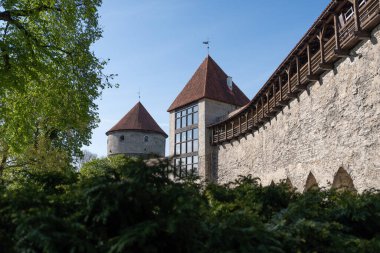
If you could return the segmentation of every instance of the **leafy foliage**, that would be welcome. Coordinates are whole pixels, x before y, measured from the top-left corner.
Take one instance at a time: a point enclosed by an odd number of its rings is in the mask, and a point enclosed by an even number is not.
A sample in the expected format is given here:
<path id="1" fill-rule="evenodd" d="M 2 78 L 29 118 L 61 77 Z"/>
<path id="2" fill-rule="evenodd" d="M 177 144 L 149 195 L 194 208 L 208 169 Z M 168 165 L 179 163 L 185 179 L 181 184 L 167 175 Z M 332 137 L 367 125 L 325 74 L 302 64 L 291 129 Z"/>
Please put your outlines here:
<path id="1" fill-rule="evenodd" d="M 108 80 L 113 77 L 102 74 L 106 62 L 97 58 L 91 50 L 91 45 L 101 37 L 101 30 L 98 25 L 98 9 L 102 0 L 0 0 L 0 173 L 5 167 L 29 165 L 43 167 L 52 166 L 56 161 L 60 164 L 69 164 L 73 156 L 77 156 L 81 154 L 80 148 L 84 145 L 88 144 L 91 136 L 91 130 L 95 128 L 98 122 L 97 107 L 94 102 L 100 96 L 103 89 L 112 86 Z M 47 162 L 47 156 L 52 158 Z"/>
<path id="2" fill-rule="evenodd" d="M 368 191 L 361 194 L 328 190 L 314 190 L 302 194 L 290 189 L 285 182 L 263 187 L 257 178 L 243 177 L 227 185 L 205 184 L 196 179 L 184 178 L 175 180 L 167 174 L 171 171 L 164 164 L 156 166 L 148 166 L 142 161 L 116 156 L 110 158 L 93 160 L 85 164 L 79 172 L 69 169 L 6 169 L 2 177 L 0 192 L 0 252 L 12 253 L 17 252 L 164 252 L 380 252 L 380 193 L 376 191 Z"/>

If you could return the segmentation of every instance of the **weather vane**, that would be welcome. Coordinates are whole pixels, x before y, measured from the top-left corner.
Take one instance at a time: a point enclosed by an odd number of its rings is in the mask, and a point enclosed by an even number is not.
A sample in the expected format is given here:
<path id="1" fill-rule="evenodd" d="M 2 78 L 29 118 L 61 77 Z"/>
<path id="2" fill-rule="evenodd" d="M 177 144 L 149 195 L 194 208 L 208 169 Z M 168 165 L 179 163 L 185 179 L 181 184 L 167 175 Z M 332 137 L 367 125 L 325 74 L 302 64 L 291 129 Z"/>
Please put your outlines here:
<path id="1" fill-rule="evenodd" d="M 140 103 L 141 95 L 140 89 L 139 87 L 138 96 L 139 101 Z"/>
<path id="2" fill-rule="evenodd" d="M 207 45 L 207 52 L 209 55 L 210 41 L 208 39 L 202 43 L 205 45 Z"/>

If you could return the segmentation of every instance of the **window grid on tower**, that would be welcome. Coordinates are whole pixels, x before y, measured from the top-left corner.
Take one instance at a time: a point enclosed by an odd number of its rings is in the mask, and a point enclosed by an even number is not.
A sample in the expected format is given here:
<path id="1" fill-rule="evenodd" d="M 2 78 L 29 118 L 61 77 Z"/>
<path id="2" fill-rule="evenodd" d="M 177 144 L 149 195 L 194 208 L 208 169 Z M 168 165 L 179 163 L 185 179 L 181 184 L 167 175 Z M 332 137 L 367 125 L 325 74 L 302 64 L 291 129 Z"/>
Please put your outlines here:
<path id="1" fill-rule="evenodd" d="M 178 129 L 193 125 L 198 124 L 198 105 L 195 105 L 188 107 L 178 111 L 175 113 L 176 119 L 175 128 Z"/>

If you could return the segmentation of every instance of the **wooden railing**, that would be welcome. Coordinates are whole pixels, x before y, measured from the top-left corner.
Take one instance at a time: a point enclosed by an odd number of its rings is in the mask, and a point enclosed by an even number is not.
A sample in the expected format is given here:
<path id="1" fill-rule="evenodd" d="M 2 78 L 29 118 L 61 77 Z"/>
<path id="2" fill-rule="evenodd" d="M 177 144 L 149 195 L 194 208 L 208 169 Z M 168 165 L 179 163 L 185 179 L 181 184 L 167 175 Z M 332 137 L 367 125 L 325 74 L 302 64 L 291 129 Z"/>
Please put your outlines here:
<path id="1" fill-rule="evenodd" d="M 269 104 L 267 101 L 268 97 L 264 94 L 273 94 L 272 89 L 267 93 L 263 94 L 265 102 L 262 104 L 260 99 L 240 112 L 230 118 L 227 118 L 216 125 L 212 127 L 213 131 L 212 142 L 216 144 L 236 138 L 243 134 L 257 129 L 271 118 L 279 108 L 281 108 L 292 99 L 299 90 L 299 86 L 305 87 L 309 83 L 315 79 L 315 73 L 320 74 L 326 70 L 321 68 L 322 59 L 320 50 L 311 55 L 310 59 L 311 69 L 311 73 L 309 73 L 309 67 L 307 62 L 299 65 L 299 78 L 296 72 L 290 75 L 290 91 L 288 83 L 283 81 L 281 84 L 282 90 L 276 90 L 275 94 L 269 97 Z M 339 31 L 337 39 L 333 36 L 324 42 L 323 48 L 324 62 L 332 63 L 338 59 L 335 50 L 337 48 L 336 41 L 337 40 L 341 48 L 348 49 L 352 48 L 359 40 L 355 35 L 356 28 L 354 16 L 353 15 Z M 361 28 L 368 31 L 380 23 L 380 0 L 368 0 L 365 5 L 359 7 L 359 15 Z M 278 82 L 278 76 L 275 80 Z"/>
<path id="2" fill-rule="evenodd" d="M 336 46 L 335 39 L 336 38 L 332 37 L 325 43 L 324 48 L 324 53 L 325 59 L 328 63 L 332 58 L 333 60 L 334 54 L 334 50 Z"/>
<path id="3" fill-rule="evenodd" d="M 339 37 L 340 45 L 343 47 L 353 38 L 355 29 L 355 25 L 354 18 L 350 18 L 348 22 L 346 24 L 339 32 Z"/>
<path id="4" fill-rule="evenodd" d="M 369 1 L 359 9 L 359 14 L 361 25 L 364 27 L 369 24 L 371 20 L 373 20 L 374 17 L 379 14 L 380 5 L 380 1 Z"/>
<path id="5" fill-rule="evenodd" d="M 319 68 L 319 64 L 321 63 L 321 59 L 320 50 L 314 54 L 311 58 L 311 67 L 312 73 L 316 73 L 317 72 Z"/>
<path id="6" fill-rule="evenodd" d="M 300 81 L 301 83 L 305 83 L 307 80 L 308 69 L 308 65 L 307 63 L 303 65 L 300 69 Z"/>

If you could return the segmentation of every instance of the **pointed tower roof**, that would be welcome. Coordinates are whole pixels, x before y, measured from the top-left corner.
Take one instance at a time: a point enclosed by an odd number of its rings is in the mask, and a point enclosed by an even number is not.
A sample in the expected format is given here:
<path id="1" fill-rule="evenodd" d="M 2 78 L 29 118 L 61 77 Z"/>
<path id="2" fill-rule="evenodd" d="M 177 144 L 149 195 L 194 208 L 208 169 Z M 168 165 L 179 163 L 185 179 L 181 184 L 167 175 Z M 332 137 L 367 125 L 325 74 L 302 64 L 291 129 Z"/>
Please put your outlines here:
<path id="1" fill-rule="evenodd" d="M 121 120 L 108 131 L 107 130 L 106 135 L 112 132 L 118 131 L 129 130 L 146 131 L 159 133 L 167 137 L 167 134 L 161 129 L 157 123 L 141 103 L 142 102 L 138 102 Z"/>
<path id="2" fill-rule="evenodd" d="M 227 84 L 227 76 L 225 73 L 209 55 L 208 55 L 196 71 L 190 80 L 171 105 L 168 110 L 169 112 L 203 98 L 206 98 L 222 102 L 239 106 L 243 106 L 249 102 L 249 100 L 243 92 L 238 87 L 234 82 L 231 90 Z"/>

